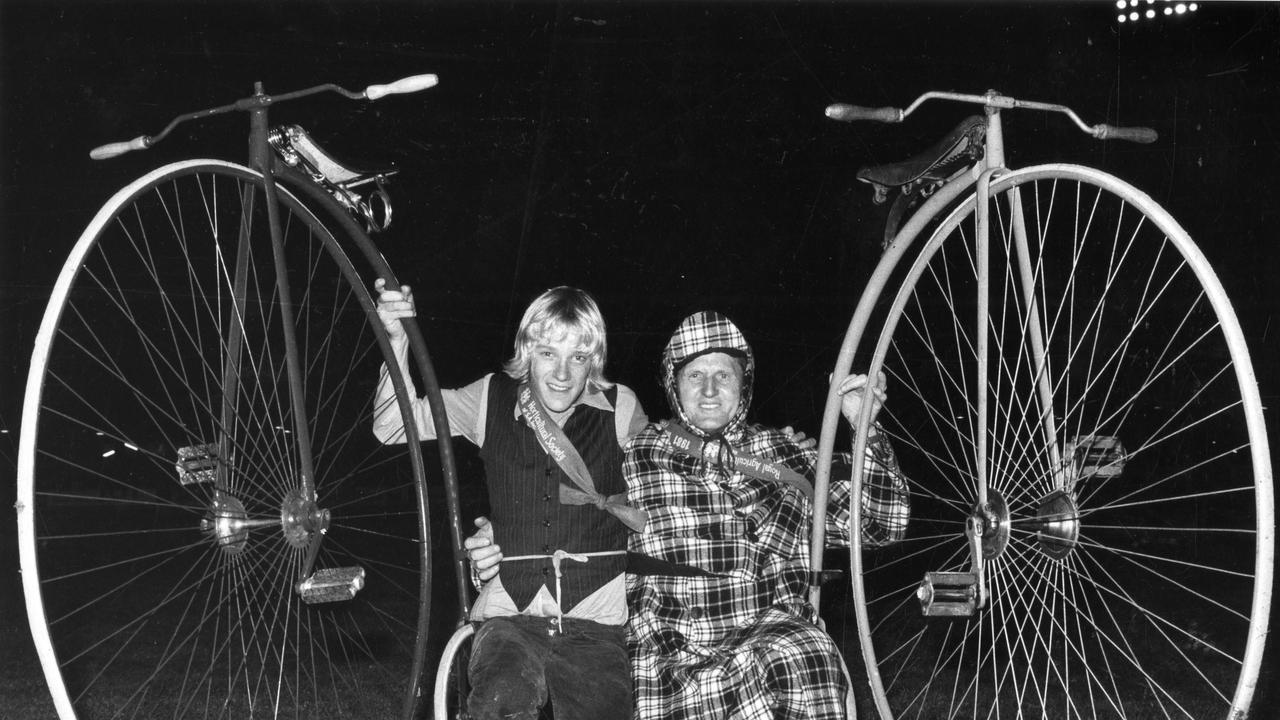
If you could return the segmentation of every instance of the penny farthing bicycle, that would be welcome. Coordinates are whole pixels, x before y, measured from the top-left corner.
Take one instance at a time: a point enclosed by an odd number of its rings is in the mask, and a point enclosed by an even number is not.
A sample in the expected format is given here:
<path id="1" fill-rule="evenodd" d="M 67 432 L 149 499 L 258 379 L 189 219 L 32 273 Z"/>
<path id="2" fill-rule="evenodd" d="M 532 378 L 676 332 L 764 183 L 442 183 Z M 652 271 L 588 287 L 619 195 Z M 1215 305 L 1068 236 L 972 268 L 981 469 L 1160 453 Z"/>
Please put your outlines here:
<path id="1" fill-rule="evenodd" d="M 874 186 L 880 202 L 895 194 L 883 257 L 859 301 L 841 350 L 832 387 L 854 366 L 888 376 L 891 393 L 878 422 L 891 437 L 912 491 L 912 519 L 906 540 L 889 549 L 852 549 L 853 599 L 871 696 L 881 718 L 1241 718 L 1247 715 L 1257 682 L 1267 628 L 1274 557 L 1272 470 L 1259 393 L 1239 323 L 1214 272 L 1182 227 L 1147 195 L 1108 173 L 1076 165 L 1005 166 L 1002 111 L 1015 108 L 1063 113 L 1093 137 L 1153 142 L 1153 130 L 1086 125 L 1069 108 L 1001 96 L 930 92 L 904 110 L 832 105 L 826 115 L 837 120 L 901 121 L 929 100 L 977 104 L 983 110 L 928 152 L 907 162 L 862 170 L 858 177 Z M 820 446 L 826 483 L 840 401 L 828 398 Z"/>
<path id="2" fill-rule="evenodd" d="M 32 356 L 20 437 L 18 515 L 23 582 L 31 628 L 57 712 L 63 718 L 415 717 L 425 702 L 422 690 L 432 583 L 424 456 L 418 442 L 383 447 L 370 431 L 379 364 L 393 359 L 369 289 L 374 278 L 396 279 L 367 235 L 391 220 L 384 184 L 392 169 L 364 171 L 334 160 L 300 126 L 268 127 L 268 107 L 323 92 L 365 100 L 432 87 L 436 76 L 422 75 L 352 93 L 332 84 L 275 96 L 262 91 L 229 105 L 179 116 L 160 134 L 95 149 L 96 158 L 151 146 L 183 122 L 239 111 L 250 117 L 250 163 L 197 159 L 165 165 L 121 189 L 97 214 L 74 247 L 54 287 Z M 417 369 L 439 424 L 445 417 L 422 335 L 407 323 Z M 447 486 L 457 488 L 446 424 L 440 433 L 439 464 Z M 391 374 L 409 437 L 417 437 L 400 373 Z"/>

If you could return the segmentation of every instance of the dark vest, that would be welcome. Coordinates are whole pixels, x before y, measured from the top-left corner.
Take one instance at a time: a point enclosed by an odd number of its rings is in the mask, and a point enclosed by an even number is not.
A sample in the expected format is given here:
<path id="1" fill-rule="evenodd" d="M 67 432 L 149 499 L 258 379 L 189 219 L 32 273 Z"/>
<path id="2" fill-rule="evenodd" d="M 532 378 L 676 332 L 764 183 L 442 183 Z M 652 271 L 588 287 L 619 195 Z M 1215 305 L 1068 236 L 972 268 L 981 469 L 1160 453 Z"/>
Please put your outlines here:
<path id="1" fill-rule="evenodd" d="M 500 371 L 493 375 L 489 384 L 484 443 L 479 453 L 485 466 L 495 538 L 505 557 L 552 553 L 558 549 L 580 553 L 626 549 L 628 529 L 611 514 L 592 505 L 562 505 L 559 501 L 559 484 L 574 486 L 557 464 L 544 452 L 522 416 L 514 417 L 519 383 Z M 609 495 L 626 492 L 622 472 L 623 452 L 618 445 L 614 413 L 579 404 L 562 429 L 582 457 L 600 494 Z M 585 564 L 567 559 L 562 562 L 561 609 L 566 612 L 625 569 L 625 555 L 590 557 Z M 500 572 L 503 585 L 519 609 L 525 609 L 543 584 L 554 597 L 556 580 L 550 558 L 503 562 Z M 610 404 L 616 406 L 616 387 L 605 392 Z"/>

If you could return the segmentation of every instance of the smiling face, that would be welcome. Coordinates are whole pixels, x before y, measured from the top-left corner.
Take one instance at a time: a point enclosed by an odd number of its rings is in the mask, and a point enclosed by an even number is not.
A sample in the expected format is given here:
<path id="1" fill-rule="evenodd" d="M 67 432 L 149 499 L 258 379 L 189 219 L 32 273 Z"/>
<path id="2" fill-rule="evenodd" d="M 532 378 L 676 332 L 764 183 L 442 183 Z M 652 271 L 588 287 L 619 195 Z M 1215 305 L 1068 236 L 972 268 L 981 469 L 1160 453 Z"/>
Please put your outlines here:
<path id="1" fill-rule="evenodd" d="M 741 399 L 743 375 L 739 362 L 733 356 L 720 352 L 712 352 L 695 358 L 678 371 L 677 378 L 677 388 L 681 407 L 688 420 L 699 429 L 709 433 L 715 433 L 727 425 L 737 412 Z"/>
<path id="2" fill-rule="evenodd" d="M 548 410 L 555 413 L 561 413 L 569 409 L 580 397 L 585 389 L 591 366 L 591 351 L 582 341 L 579 333 L 570 330 L 556 337 L 541 337 L 530 350 L 529 382 L 539 399 Z"/>

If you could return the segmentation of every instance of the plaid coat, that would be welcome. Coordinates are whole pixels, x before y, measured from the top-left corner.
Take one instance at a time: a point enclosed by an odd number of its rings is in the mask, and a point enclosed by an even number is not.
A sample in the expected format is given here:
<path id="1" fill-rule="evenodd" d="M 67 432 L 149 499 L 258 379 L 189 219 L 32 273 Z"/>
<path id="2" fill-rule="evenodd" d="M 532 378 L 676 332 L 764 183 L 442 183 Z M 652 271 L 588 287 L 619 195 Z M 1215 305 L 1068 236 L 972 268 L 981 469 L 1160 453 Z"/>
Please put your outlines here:
<path id="1" fill-rule="evenodd" d="M 667 423 L 649 426 L 629 443 L 624 462 L 630 503 L 650 513 L 645 532 L 631 536 L 631 550 L 671 563 L 695 568 L 702 573 L 636 576 L 630 589 L 629 644 L 634 666 L 637 718 L 844 718 L 848 688 L 833 641 L 815 625 L 816 613 L 808 602 L 808 541 L 812 510 L 809 500 L 793 486 L 754 478 L 732 469 L 725 456 L 747 454 L 777 462 L 812 480 L 817 453 L 802 450 L 779 431 L 747 424 L 741 412 L 723 431 L 711 437 L 684 423 L 686 430 L 707 437 L 703 457 L 693 458 L 676 450 Z M 907 491 L 889 445 L 879 435 L 864 457 L 863 540 L 882 545 L 902 538 L 909 514 Z M 664 373 L 670 391 L 682 359 L 724 346 L 745 353 L 747 369 L 754 370 L 749 347 L 727 319 L 712 313 L 698 313 L 683 324 L 664 354 Z M 849 544 L 849 454 L 833 471 L 826 528 L 830 545 Z M 749 400 L 749 387 L 743 387 L 743 406 Z"/>

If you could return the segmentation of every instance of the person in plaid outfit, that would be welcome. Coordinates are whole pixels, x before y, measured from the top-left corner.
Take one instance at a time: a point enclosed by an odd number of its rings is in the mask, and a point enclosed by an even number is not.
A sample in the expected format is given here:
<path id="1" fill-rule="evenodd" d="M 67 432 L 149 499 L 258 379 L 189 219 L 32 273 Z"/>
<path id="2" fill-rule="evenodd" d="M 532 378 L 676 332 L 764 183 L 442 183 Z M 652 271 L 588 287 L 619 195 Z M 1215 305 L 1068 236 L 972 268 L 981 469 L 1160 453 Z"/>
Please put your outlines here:
<path id="1" fill-rule="evenodd" d="M 651 559 L 650 568 L 635 568 L 629 592 L 628 648 L 632 659 L 637 719 L 677 720 L 684 718 L 846 718 L 848 685 L 834 641 L 816 625 L 816 611 L 807 601 L 810 574 L 808 542 L 816 451 L 801 448 L 780 431 L 747 422 L 755 366 L 751 348 L 737 327 L 719 312 L 699 312 L 681 322 L 662 355 L 662 378 L 675 418 L 643 429 L 628 445 L 623 460 L 630 504 L 649 513 L 644 531 L 631 535 L 630 550 Z M 909 515 L 908 491 L 889 443 L 873 427 L 865 459 L 861 530 L 864 543 L 881 546 L 903 538 Z M 844 454 L 833 467 L 826 531 L 829 544 L 849 545 L 850 454 Z M 885 397 L 883 376 L 873 383 L 860 374 L 841 382 L 842 412 L 852 425 L 868 393 L 877 412 Z"/>

